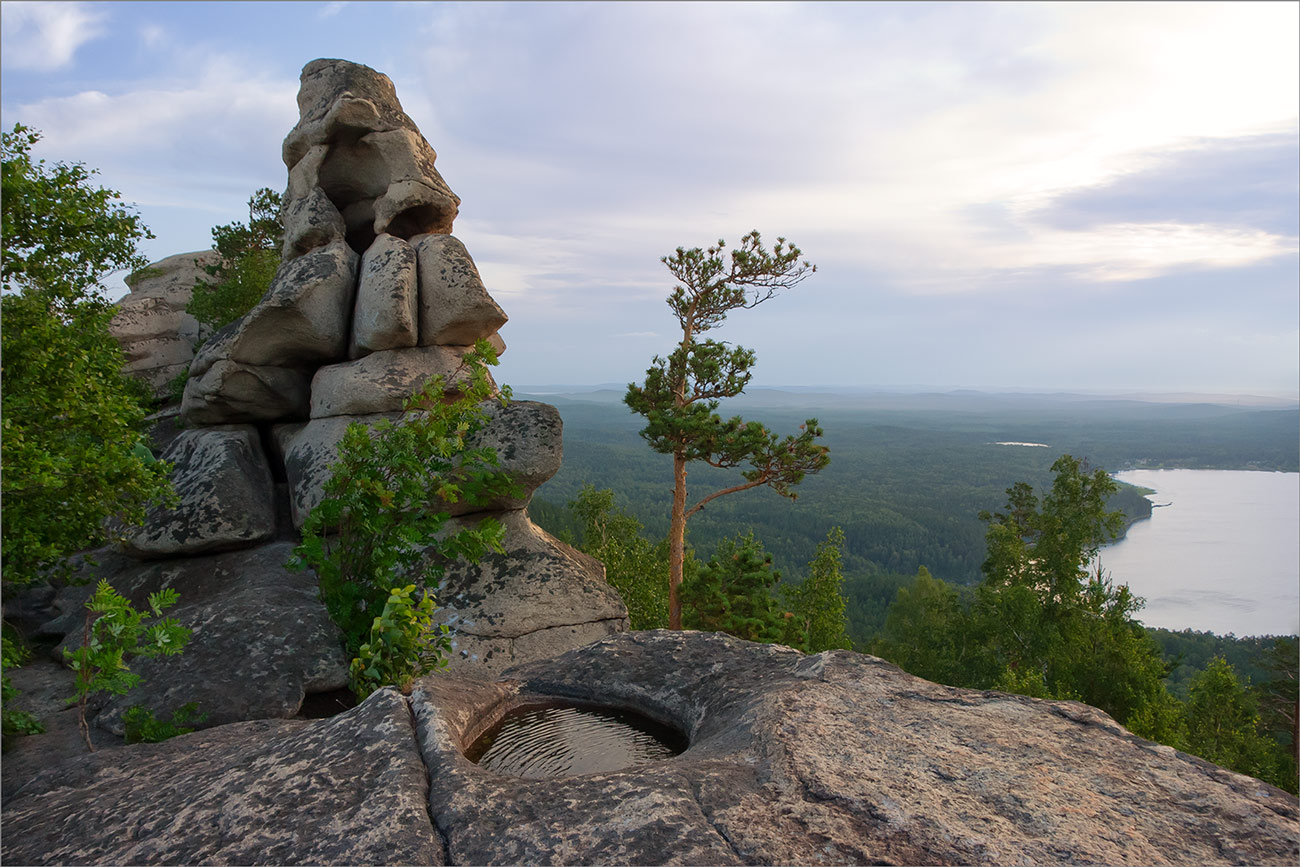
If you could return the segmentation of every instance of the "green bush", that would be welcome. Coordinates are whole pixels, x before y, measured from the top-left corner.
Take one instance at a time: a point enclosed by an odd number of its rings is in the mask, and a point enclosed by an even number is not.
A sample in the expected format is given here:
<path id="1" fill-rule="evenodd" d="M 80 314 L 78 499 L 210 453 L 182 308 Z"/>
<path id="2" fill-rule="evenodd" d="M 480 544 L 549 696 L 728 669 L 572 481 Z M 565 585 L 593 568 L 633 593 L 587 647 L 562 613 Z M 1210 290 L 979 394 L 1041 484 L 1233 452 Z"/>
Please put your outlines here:
<path id="1" fill-rule="evenodd" d="M 322 601 L 342 632 L 348 656 L 358 659 L 395 588 L 423 586 L 425 599 L 432 604 L 432 590 L 448 562 L 460 558 L 478 560 L 489 550 L 502 551 L 503 527 L 491 517 L 452 533 L 444 531 L 450 516 L 448 503 L 484 503 L 500 495 L 518 495 L 518 487 L 500 470 L 494 449 L 469 447 L 469 439 L 487 420 L 484 404 L 495 392 L 487 367 L 498 363 L 493 349 L 483 340 L 464 356 L 455 392 L 450 394 L 441 376 L 431 380 L 408 400 L 397 424 L 384 419 L 371 428 L 356 422 L 348 428 L 339 446 L 339 461 L 331 467 L 332 477 L 324 484 L 324 497 L 302 525 L 302 540 L 288 566 L 295 569 L 312 568 L 319 577 Z M 510 396 L 506 388 L 498 398 L 504 404 Z"/>
<path id="2" fill-rule="evenodd" d="M 91 697 L 101 692 L 123 695 L 141 681 L 140 676 L 130 670 L 129 657 L 152 657 L 181 654 L 192 633 L 173 618 L 162 617 L 163 610 L 175 604 L 180 596 L 171 587 L 149 595 L 148 602 L 150 618 L 146 619 L 146 613 L 136 611 L 127 599 L 115 591 L 107 581 L 101 580 L 87 607 L 82 645 L 74 650 L 64 649 L 64 655 L 76 676 L 76 695 L 69 700 L 77 702 L 79 726 L 88 749 L 93 752 L 86 712 Z"/>
<path id="3" fill-rule="evenodd" d="M 3 187 L 0 191 L 3 243 L 0 355 L 3 359 L 2 411 L 3 443 L 0 491 L 4 505 L 2 531 L 4 584 L 11 586 L 41 581 L 71 553 L 105 543 L 105 521 L 114 516 L 126 524 L 140 524 L 149 506 L 172 497 L 167 465 L 142 461 L 136 452 L 149 404 L 141 384 L 123 375 L 124 354 L 107 327 L 116 310 L 99 283 L 112 272 L 145 264 L 135 247 L 140 239 L 152 237 L 136 215 L 118 204 L 119 193 L 92 185 L 94 172 L 81 166 L 33 160 L 30 151 L 40 135 L 20 125 L 3 134 Z"/>
<path id="4" fill-rule="evenodd" d="M 450 650 L 449 628 L 445 625 L 435 627 L 432 622 L 435 607 L 432 596 L 426 594 L 417 602 L 412 601 L 416 590 L 414 584 L 399 588 L 393 588 L 381 614 L 372 623 L 369 641 L 361 645 L 350 666 L 349 685 L 359 700 L 363 700 L 379 688 L 392 684 L 408 694 L 413 679 L 434 670 L 445 668 Z"/>
<path id="5" fill-rule="evenodd" d="M 193 732 L 196 726 L 207 718 L 207 713 L 199 713 L 197 702 L 187 702 L 175 710 L 168 719 L 157 719 L 153 711 L 141 705 L 132 705 L 122 716 L 125 732 L 125 740 L 127 744 L 143 743 L 157 743 L 179 735 Z"/>
<path id="6" fill-rule="evenodd" d="M 216 278 L 215 282 L 197 281 L 186 310 L 200 322 L 216 330 L 240 318 L 259 302 L 268 289 L 280 264 L 280 247 L 283 236 L 280 195 L 268 187 L 255 192 L 248 201 L 249 223 L 236 222 L 212 229 L 213 247 L 221 256 L 217 264 L 205 266 L 205 271 Z"/>

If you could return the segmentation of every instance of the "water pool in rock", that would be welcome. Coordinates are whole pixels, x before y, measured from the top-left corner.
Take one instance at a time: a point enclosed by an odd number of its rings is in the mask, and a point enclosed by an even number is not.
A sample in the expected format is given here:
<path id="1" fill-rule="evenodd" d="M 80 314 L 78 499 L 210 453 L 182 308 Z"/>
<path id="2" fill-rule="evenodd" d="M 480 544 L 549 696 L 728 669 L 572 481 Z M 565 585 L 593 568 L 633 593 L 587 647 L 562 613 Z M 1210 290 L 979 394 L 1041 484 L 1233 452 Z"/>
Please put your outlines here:
<path id="1" fill-rule="evenodd" d="M 610 772 L 675 756 L 688 746 L 687 738 L 679 732 L 633 711 L 616 708 L 549 703 L 524 705 L 511 711 L 496 725 L 483 734 L 466 752 L 466 757 L 485 768 L 499 773 L 532 779 Z"/>

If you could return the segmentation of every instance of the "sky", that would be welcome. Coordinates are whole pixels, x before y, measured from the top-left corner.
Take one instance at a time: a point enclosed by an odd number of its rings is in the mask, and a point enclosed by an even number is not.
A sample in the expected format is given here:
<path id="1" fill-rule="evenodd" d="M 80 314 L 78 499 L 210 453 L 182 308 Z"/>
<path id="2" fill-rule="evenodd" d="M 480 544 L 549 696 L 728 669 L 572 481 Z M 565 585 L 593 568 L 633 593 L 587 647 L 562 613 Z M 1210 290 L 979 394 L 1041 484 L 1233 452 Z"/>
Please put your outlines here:
<path id="1" fill-rule="evenodd" d="M 756 351 L 755 385 L 772 386 L 1257 394 L 1300 399 L 1300 3 L 515 3 L 5 2 L 0 5 L 0 121 L 39 129 L 38 157 L 96 167 L 100 184 L 122 192 L 157 237 L 141 247 L 150 260 L 211 246 L 211 227 L 247 217 L 246 201 L 254 189 L 287 185 L 279 145 L 297 120 L 298 74 L 315 57 L 337 57 L 369 65 L 391 77 L 404 107 L 437 152 L 439 172 L 463 201 L 455 228 L 509 319 L 498 381 L 519 385 L 629 383 L 681 338 L 665 301 L 675 282 L 659 259 L 678 248 L 737 241 L 751 229 L 796 243 L 819 271 L 795 289 L 732 317 L 712 336 Z"/>

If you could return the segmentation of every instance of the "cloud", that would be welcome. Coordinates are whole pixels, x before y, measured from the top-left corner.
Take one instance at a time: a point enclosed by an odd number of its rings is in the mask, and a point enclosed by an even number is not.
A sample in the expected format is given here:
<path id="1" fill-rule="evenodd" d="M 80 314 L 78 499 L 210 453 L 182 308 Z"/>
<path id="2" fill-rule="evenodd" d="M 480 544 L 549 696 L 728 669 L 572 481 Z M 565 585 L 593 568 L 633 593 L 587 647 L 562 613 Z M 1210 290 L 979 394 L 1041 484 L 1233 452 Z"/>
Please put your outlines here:
<path id="1" fill-rule="evenodd" d="M 1195 268 L 1227 268 L 1294 253 L 1294 168 L 1296 97 L 1292 8 L 1137 8 L 1120 16 L 1091 6 L 820 4 L 746 6 L 739 16 L 725 4 L 650 4 L 584 7 L 452 5 L 427 18 L 422 85 L 412 103 L 445 158 L 449 179 L 471 210 L 480 207 L 499 233 L 546 238 L 560 229 L 585 240 L 566 240 L 577 270 L 589 272 L 621 250 L 624 264 L 754 228 L 789 235 L 817 261 L 888 274 L 896 287 L 913 292 L 989 291 L 1059 267 L 1103 285 Z M 1183 193 L 1160 208 L 1154 198 L 1177 189 Z"/>
<path id="2" fill-rule="evenodd" d="M 296 121 L 296 81 L 268 76 L 245 64 L 221 57 L 207 57 L 189 78 L 178 76 L 164 83 L 138 82 L 133 89 L 113 93 L 89 89 L 5 108 L 7 112 L 43 133 L 42 152 L 58 159 L 82 160 L 93 154 L 93 165 L 119 185 L 128 177 L 135 179 L 134 194 L 139 200 L 167 204 L 187 203 L 201 208 L 216 187 L 235 185 L 242 200 L 258 185 L 282 186 L 285 175 L 278 156 L 283 135 Z"/>
<path id="3" fill-rule="evenodd" d="M 346 2 L 330 2 L 323 5 L 317 12 L 316 17 L 319 19 L 324 19 L 332 17 L 336 15 L 345 8 L 349 4 Z"/>
<path id="4" fill-rule="evenodd" d="M 2 47 L 6 65 L 13 68 L 47 72 L 69 65 L 80 46 L 106 33 L 102 25 L 107 15 L 98 10 L 92 11 L 87 4 L 68 2 L 9 2 L 0 7 L 0 12 L 3 16 Z"/>
<path id="5" fill-rule="evenodd" d="M 1071 190 L 1048 202 L 1031 216 L 1037 222 L 1053 228 L 1080 230 L 1110 223 L 1133 222 L 1174 222 L 1190 224 L 1215 224 L 1257 229 L 1288 236 L 1300 235 L 1300 210 L 1300 138 L 1294 133 L 1219 139 L 1200 139 L 1147 156 L 1146 163 L 1098 185 Z"/>

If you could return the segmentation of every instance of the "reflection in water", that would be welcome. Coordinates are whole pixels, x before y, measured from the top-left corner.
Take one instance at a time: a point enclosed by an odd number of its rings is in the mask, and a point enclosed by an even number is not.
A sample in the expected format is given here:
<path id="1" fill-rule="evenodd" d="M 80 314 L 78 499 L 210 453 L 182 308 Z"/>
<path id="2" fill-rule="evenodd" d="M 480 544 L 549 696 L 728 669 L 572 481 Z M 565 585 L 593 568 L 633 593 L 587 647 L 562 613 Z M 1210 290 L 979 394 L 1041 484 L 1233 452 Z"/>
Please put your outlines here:
<path id="1" fill-rule="evenodd" d="M 465 755 L 483 767 L 500 773 L 533 779 L 609 772 L 677 755 L 687 747 L 686 739 L 676 732 L 633 712 L 608 708 L 528 705 L 511 711 L 499 724 L 479 738 Z"/>

